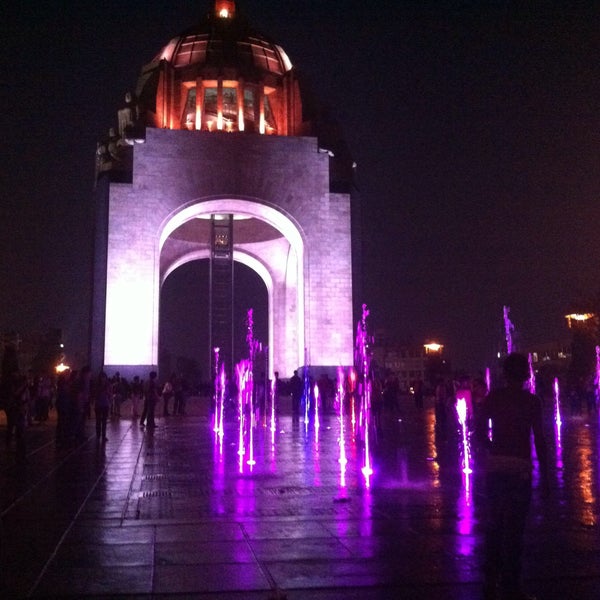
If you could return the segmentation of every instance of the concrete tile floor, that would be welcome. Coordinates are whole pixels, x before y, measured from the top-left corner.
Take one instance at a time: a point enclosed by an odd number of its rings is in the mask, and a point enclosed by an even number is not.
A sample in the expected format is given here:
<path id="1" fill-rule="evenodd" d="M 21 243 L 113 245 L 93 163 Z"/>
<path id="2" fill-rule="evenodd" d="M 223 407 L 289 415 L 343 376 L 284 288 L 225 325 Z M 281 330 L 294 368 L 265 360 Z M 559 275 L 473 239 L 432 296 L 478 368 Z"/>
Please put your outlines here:
<path id="1" fill-rule="evenodd" d="M 222 443 L 212 430 L 205 401 L 190 402 L 190 415 L 160 419 L 153 433 L 141 429 L 127 417 L 110 421 L 107 444 L 98 444 L 94 435 L 72 451 L 55 450 L 53 421 L 28 429 L 28 465 L 15 468 L 11 448 L 0 447 L 1 572 L 4 576 L 2 598 L 128 598 L 359 599 L 364 600 L 394 598 L 470 600 L 480 598 L 483 500 L 476 467 L 468 487 L 461 471 L 460 442 L 452 431 L 445 441 L 436 438 L 432 407 L 419 412 L 406 401 L 397 415 L 385 414 L 382 430 L 371 443 L 374 472 L 368 484 L 362 472 L 363 450 L 346 428 L 345 449 L 348 459 L 344 474 L 340 466 L 339 421 L 334 415 L 323 415 L 318 431 L 281 413 L 274 433 L 260 424 L 253 439 L 256 465 L 240 464 L 236 423 L 227 423 Z M 554 459 L 554 489 L 551 498 L 543 502 L 535 492 L 526 540 L 525 585 L 541 599 L 600 599 L 599 473 L 598 416 L 565 417 L 559 440 L 549 413 L 546 428 Z"/>

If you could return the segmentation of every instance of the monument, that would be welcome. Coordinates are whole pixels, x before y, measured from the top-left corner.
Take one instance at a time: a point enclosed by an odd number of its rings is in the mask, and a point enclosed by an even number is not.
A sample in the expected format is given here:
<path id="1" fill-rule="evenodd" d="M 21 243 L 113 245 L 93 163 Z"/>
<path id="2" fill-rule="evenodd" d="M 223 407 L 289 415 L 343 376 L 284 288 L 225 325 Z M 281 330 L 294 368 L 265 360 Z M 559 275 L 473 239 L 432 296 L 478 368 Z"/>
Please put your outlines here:
<path id="1" fill-rule="evenodd" d="M 238 261 L 253 269 L 265 284 L 268 300 L 268 368 L 286 377 L 300 366 L 333 367 L 353 364 L 353 333 L 361 298 L 352 299 L 359 273 L 358 197 L 353 181 L 354 164 L 338 127 L 314 101 L 283 48 L 252 28 L 233 1 L 216 0 L 202 22 L 171 39 L 142 70 L 134 93 L 128 92 L 108 137 L 99 143 L 96 157 L 94 282 L 90 350 L 92 367 L 131 376 L 157 368 L 161 287 L 170 274 L 189 261 L 210 260 L 210 348 L 206 348 L 207 358 L 218 345 L 222 359 L 232 367 L 233 353 L 231 308 L 235 291 L 233 264 Z"/>

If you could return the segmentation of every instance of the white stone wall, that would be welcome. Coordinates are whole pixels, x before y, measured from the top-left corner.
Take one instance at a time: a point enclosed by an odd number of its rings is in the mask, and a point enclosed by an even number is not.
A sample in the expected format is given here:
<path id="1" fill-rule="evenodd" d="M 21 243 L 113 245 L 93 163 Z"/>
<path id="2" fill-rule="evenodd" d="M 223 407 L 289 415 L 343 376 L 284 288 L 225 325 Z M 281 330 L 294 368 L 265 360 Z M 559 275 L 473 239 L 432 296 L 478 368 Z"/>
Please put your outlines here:
<path id="1" fill-rule="evenodd" d="M 105 365 L 157 365 L 157 337 L 160 293 L 159 244 L 161 233 L 170 220 L 180 211 L 209 201 L 234 199 L 243 200 L 250 209 L 265 207 L 283 214 L 297 228 L 303 242 L 303 264 L 295 266 L 292 252 L 290 268 L 297 270 L 282 276 L 266 250 L 252 249 L 274 278 L 272 313 L 274 355 L 273 369 L 285 377 L 304 362 L 301 338 L 308 351 L 308 362 L 312 365 L 351 364 L 353 344 L 350 205 L 349 195 L 328 192 L 328 155 L 318 152 L 316 139 L 239 134 L 209 133 L 148 129 L 146 143 L 135 146 L 133 184 L 110 184 L 105 351 Z M 298 272 L 303 272 L 303 281 L 295 281 Z"/>

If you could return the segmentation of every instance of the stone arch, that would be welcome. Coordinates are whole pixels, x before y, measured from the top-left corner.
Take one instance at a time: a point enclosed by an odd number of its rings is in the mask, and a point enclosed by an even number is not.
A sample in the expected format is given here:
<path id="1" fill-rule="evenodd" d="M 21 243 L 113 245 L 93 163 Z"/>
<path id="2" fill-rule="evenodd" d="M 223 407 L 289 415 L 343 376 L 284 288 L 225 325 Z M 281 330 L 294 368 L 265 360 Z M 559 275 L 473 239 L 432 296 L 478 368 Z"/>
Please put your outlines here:
<path id="1" fill-rule="evenodd" d="M 267 290 L 268 304 L 268 351 L 269 365 L 273 365 L 274 353 L 274 333 L 273 329 L 274 323 L 273 298 L 273 279 L 266 265 L 260 260 L 252 256 L 234 249 L 234 261 L 243 264 L 256 272 L 265 285 Z M 183 265 L 196 260 L 209 259 L 210 255 L 209 249 L 191 251 L 191 252 L 177 259 L 161 277 L 161 288 L 164 283 L 170 274 Z"/>
<path id="2" fill-rule="evenodd" d="M 256 219 L 267 224 L 281 234 L 279 239 L 248 247 L 236 243 L 234 233 L 234 261 L 244 264 L 257 273 L 267 287 L 268 303 L 268 341 L 269 363 L 271 370 L 290 372 L 302 363 L 305 338 L 306 317 L 304 296 L 305 258 L 305 245 L 301 229 L 289 216 L 267 204 L 256 199 L 226 198 L 195 199 L 164 218 L 158 237 L 157 279 L 160 283 L 157 290 L 154 330 L 158 335 L 160 288 L 170 273 L 187 262 L 210 257 L 210 250 L 207 244 L 187 250 L 168 260 L 163 260 L 163 250 L 170 236 L 180 227 L 192 219 L 207 217 L 213 214 L 233 214 L 239 217 Z M 291 261 L 289 257 L 283 269 L 280 263 L 286 243 L 296 259 Z M 295 273 L 287 273 L 289 263 L 295 265 Z M 291 289 L 295 291 L 295 298 L 289 299 Z M 295 348 L 289 344 L 291 340 L 295 340 Z"/>

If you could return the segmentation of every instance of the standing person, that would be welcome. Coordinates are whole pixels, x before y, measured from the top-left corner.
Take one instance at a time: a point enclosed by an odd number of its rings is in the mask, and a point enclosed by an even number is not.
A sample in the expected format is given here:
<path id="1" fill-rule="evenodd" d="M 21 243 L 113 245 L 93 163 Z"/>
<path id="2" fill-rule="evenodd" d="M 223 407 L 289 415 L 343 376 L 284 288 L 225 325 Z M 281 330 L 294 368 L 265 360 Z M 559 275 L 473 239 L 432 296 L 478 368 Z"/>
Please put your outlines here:
<path id="1" fill-rule="evenodd" d="M 27 384 L 29 393 L 28 396 L 28 404 L 26 414 L 27 425 L 32 427 L 34 420 L 38 420 L 38 416 L 37 412 L 38 408 L 38 379 L 31 368 L 27 372 Z"/>
<path id="2" fill-rule="evenodd" d="M 150 430 L 155 428 L 155 408 L 157 403 L 160 399 L 160 392 L 157 380 L 157 371 L 150 371 L 149 378 L 146 383 L 144 391 L 144 406 L 139 426 L 144 427 L 145 422 Z"/>
<path id="3" fill-rule="evenodd" d="M 86 436 L 85 425 L 90 409 L 90 390 L 91 370 L 89 366 L 84 366 L 81 370 L 72 390 L 72 397 L 74 417 L 74 439 L 75 443 L 84 441 Z"/>
<path id="4" fill-rule="evenodd" d="M 96 435 L 97 441 L 107 441 L 106 432 L 107 423 L 111 400 L 111 383 L 106 373 L 103 371 L 99 374 L 95 390 L 95 397 L 94 402 L 95 408 L 96 430 Z"/>
<path id="5" fill-rule="evenodd" d="M 50 407 L 52 403 L 53 385 L 52 380 L 48 374 L 42 374 L 39 380 L 38 393 L 38 403 L 39 407 L 38 416 L 39 421 L 43 422 L 48 420 Z"/>
<path id="6" fill-rule="evenodd" d="M 133 379 L 130 392 L 131 394 L 132 414 L 132 418 L 136 420 L 139 418 L 139 410 L 140 402 L 143 397 L 143 385 L 138 375 L 135 375 Z"/>
<path id="7" fill-rule="evenodd" d="M 423 409 L 424 403 L 424 386 L 423 381 L 419 379 L 414 382 L 413 386 L 415 406 L 419 410 Z"/>
<path id="8" fill-rule="evenodd" d="M 295 416 L 299 416 L 304 388 L 304 384 L 302 380 L 299 376 L 297 370 L 294 370 L 293 375 L 290 379 L 290 390 L 292 398 L 292 414 Z"/>
<path id="9" fill-rule="evenodd" d="M 120 376 L 120 372 L 117 371 L 110 382 L 111 383 L 110 396 L 109 400 L 110 402 L 110 410 L 111 416 L 120 418 L 121 414 L 120 413 L 121 405 L 125 398 L 126 386 L 124 379 Z"/>
<path id="10" fill-rule="evenodd" d="M 183 415 L 183 382 L 181 376 L 174 373 L 172 383 L 173 387 L 174 399 L 173 414 L 178 415 Z"/>
<path id="11" fill-rule="evenodd" d="M 68 446 L 70 432 L 69 427 L 70 403 L 70 394 L 69 394 L 71 371 L 61 373 L 58 377 L 56 387 L 56 397 L 55 404 L 57 416 L 56 431 L 56 446 L 59 450 Z"/>
<path id="12" fill-rule="evenodd" d="M 443 378 L 439 377 L 435 390 L 435 430 L 442 440 L 446 440 L 447 428 L 447 412 L 450 401 L 450 395 L 447 382 Z"/>
<path id="13" fill-rule="evenodd" d="M 526 355 L 514 353 L 507 356 L 503 368 L 507 386 L 490 393 L 481 404 L 477 421 L 477 435 L 481 445 L 487 447 L 486 483 L 487 513 L 484 574 L 485 578 L 484 595 L 486 600 L 526 600 L 532 598 L 520 590 L 521 562 L 524 530 L 531 497 L 532 462 L 530 437 L 533 432 L 543 491 L 547 492 L 549 488 L 547 465 L 547 448 L 543 433 L 542 404 L 538 397 L 523 389 L 524 383 L 529 378 L 529 365 Z M 491 419 L 492 427 L 491 441 L 488 437 L 488 419 Z"/>
<path id="14" fill-rule="evenodd" d="M 174 391 L 172 382 L 175 378 L 174 372 L 169 379 L 165 383 L 162 390 L 163 404 L 163 416 L 167 417 L 171 414 L 169 410 L 170 401 L 174 394 Z"/>
<path id="15" fill-rule="evenodd" d="M 26 455 L 26 445 L 25 432 L 30 399 L 29 394 L 29 383 L 27 378 L 17 371 L 13 373 L 11 380 L 7 413 L 7 445 L 9 444 L 14 430 L 16 442 L 16 463 L 21 466 L 27 462 Z"/>

